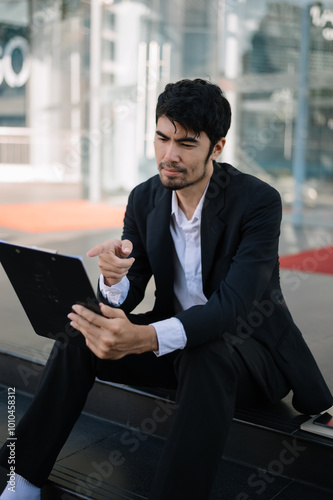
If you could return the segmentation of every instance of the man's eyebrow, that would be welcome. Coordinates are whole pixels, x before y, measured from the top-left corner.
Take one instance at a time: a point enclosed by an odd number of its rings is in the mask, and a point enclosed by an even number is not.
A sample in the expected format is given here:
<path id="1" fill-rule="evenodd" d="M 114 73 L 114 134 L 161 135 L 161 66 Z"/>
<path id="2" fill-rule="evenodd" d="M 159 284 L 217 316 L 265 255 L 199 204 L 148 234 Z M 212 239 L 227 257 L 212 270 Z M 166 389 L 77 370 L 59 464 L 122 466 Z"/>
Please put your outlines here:
<path id="1" fill-rule="evenodd" d="M 156 134 L 162 137 L 167 139 L 169 137 L 165 135 L 165 134 L 158 130 L 156 130 Z"/>
<path id="2" fill-rule="evenodd" d="M 190 137 L 186 135 L 180 138 L 176 139 L 176 142 L 185 142 L 198 143 L 198 140 L 194 137 Z M 156 130 L 156 134 L 166 139 L 169 139 L 169 137 L 162 132 L 158 130 Z"/>

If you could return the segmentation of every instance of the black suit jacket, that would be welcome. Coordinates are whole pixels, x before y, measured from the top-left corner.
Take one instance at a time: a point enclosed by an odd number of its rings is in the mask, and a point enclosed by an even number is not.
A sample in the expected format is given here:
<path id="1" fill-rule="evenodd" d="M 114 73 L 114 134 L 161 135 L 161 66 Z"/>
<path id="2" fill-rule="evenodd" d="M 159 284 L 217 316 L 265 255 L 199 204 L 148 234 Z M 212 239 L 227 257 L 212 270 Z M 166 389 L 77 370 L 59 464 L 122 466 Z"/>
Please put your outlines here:
<path id="1" fill-rule="evenodd" d="M 203 289 L 208 301 L 205 305 L 195 306 L 176 315 L 184 325 L 188 341 L 186 349 L 214 340 L 227 341 L 231 354 L 235 348 L 240 352 L 250 368 L 255 369 L 255 361 L 251 357 L 251 342 L 247 342 L 248 338 L 256 339 L 267 347 L 294 391 L 293 404 L 300 412 L 314 414 L 327 408 L 333 404 L 332 396 L 326 385 L 314 359 L 292 319 L 281 292 L 279 277 L 278 244 L 282 212 L 280 196 L 274 188 L 252 176 L 242 173 L 226 163 L 220 164 L 214 162 L 214 171 L 205 197 L 201 223 L 201 250 Z M 123 237 L 132 241 L 135 261 L 128 275 L 131 284 L 129 294 L 122 307 L 129 314 L 142 299 L 149 279 L 154 276 L 156 288 L 154 308 L 149 314 L 153 320 L 167 318 L 175 315 L 173 306 L 173 245 L 170 232 L 171 192 L 163 187 L 157 175 L 136 187 L 130 194 L 124 220 Z"/>

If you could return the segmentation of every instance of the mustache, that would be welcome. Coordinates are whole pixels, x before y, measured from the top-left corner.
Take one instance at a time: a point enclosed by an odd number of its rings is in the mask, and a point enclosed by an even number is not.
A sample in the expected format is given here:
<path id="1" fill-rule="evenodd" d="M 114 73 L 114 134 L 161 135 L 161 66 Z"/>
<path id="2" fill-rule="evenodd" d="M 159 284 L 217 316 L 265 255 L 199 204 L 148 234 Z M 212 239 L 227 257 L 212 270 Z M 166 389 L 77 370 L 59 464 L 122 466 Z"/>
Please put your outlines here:
<path id="1" fill-rule="evenodd" d="M 171 169 L 184 173 L 188 171 L 187 170 L 185 167 L 180 166 L 176 163 L 170 162 L 161 162 L 159 165 L 159 169 L 161 169 L 165 167 Z"/>

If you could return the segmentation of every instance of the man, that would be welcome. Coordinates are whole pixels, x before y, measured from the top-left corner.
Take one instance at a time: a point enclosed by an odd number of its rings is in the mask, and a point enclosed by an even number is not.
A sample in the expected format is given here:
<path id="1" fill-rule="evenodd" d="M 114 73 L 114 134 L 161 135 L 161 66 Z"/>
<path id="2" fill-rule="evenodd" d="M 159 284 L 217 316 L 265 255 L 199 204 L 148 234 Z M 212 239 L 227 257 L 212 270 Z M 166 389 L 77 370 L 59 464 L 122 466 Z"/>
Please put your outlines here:
<path id="1" fill-rule="evenodd" d="M 102 316 L 75 304 L 69 316 L 72 326 L 80 330 L 86 339 L 87 348 L 54 348 L 33 403 L 18 427 L 16 468 L 20 485 L 19 499 L 40 499 L 40 490 L 82 409 L 95 377 L 128 384 L 164 386 L 177 389 L 176 404 L 171 427 L 156 473 L 149 499 L 154 500 L 208 500 L 236 405 L 253 404 L 258 400 L 276 402 L 293 389 L 293 404 L 300 412 L 315 414 L 332 406 L 332 397 L 313 358 L 292 319 L 283 298 L 279 282 L 278 245 L 281 216 L 281 199 L 274 189 L 256 178 L 241 173 L 228 164 L 215 162 L 224 148 L 231 117 L 229 104 L 219 87 L 197 78 L 169 84 L 159 97 L 156 110 L 155 151 L 159 174 L 138 186 L 130 194 L 125 216 L 122 241 L 110 240 L 91 250 L 89 256 L 98 256 L 101 273 L 99 292 Z M 134 317 L 131 312 L 143 298 L 146 286 L 153 274 L 156 286 L 156 299 L 152 312 Z M 5 491 L 1 499 L 14 498 Z M 1 464 L 6 466 L 6 456 L 3 451 Z"/>

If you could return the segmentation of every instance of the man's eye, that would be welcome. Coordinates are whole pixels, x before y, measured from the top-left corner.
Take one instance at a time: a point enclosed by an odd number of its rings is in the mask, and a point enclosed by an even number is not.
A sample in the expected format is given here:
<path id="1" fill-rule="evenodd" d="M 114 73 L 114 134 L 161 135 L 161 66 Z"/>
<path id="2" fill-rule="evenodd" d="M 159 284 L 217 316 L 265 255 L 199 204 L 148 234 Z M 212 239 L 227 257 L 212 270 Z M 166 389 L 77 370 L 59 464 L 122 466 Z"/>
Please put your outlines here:
<path id="1" fill-rule="evenodd" d="M 193 148 L 195 146 L 192 144 L 181 143 L 183 144 L 181 145 L 189 149 Z"/>

